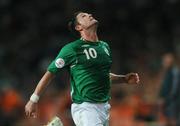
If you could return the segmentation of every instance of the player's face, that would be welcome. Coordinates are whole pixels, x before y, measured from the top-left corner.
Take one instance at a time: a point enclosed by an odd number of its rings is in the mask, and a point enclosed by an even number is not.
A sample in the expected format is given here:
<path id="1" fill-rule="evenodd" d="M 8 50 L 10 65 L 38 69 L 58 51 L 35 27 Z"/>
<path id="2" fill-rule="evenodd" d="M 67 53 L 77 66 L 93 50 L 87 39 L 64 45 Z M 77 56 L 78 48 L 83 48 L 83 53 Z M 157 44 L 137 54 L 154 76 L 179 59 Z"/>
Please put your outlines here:
<path id="1" fill-rule="evenodd" d="M 80 31 L 84 29 L 87 29 L 95 25 L 97 25 L 98 21 L 91 15 L 93 14 L 83 13 L 79 13 L 76 18 L 78 23 L 76 26 L 76 28 L 79 32 Z"/>

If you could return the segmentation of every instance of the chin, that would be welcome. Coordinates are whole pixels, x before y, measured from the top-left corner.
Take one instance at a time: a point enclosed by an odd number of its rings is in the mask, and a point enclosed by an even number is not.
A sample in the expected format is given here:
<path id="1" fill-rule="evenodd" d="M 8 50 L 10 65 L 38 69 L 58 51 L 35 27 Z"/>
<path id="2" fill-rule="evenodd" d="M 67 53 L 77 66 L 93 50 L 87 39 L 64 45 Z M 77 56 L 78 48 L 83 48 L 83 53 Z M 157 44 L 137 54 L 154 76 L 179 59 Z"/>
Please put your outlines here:
<path id="1" fill-rule="evenodd" d="M 96 20 L 94 20 L 94 24 L 97 24 L 100 23 Z"/>
<path id="2" fill-rule="evenodd" d="M 100 23 L 96 20 L 94 20 L 91 22 L 92 23 L 88 25 L 85 29 L 93 28 L 94 27 L 98 27 L 98 23 Z"/>
<path id="3" fill-rule="evenodd" d="M 94 26 L 98 26 L 99 22 L 96 20 L 94 20 L 92 24 L 91 23 L 90 27 Z"/>

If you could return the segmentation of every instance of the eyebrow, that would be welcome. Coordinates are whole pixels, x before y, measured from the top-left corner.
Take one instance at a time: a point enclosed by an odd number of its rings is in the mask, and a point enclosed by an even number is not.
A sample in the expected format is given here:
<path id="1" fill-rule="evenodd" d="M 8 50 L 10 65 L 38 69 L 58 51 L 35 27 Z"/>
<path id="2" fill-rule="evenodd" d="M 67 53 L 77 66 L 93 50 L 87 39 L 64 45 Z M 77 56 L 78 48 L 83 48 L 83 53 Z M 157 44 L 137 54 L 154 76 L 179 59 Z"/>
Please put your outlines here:
<path id="1" fill-rule="evenodd" d="M 87 14 L 89 13 L 81 13 L 78 15 L 83 17 Z"/>

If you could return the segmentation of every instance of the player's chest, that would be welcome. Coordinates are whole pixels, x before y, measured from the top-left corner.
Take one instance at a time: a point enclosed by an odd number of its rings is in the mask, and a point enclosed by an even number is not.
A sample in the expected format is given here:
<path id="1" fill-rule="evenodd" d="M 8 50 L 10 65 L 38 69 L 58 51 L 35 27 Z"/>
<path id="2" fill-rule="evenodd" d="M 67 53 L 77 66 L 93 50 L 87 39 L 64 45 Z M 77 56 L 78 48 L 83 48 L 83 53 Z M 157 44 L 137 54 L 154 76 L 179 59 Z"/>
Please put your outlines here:
<path id="1" fill-rule="evenodd" d="M 82 64 L 87 65 L 85 64 L 89 65 L 87 64 L 100 65 L 107 64 L 111 63 L 111 58 L 109 50 L 104 46 L 96 45 L 82 45 L 81 47 L 77 48 L 76 52 L 76 56 L 77 58 L 78 64 Z"/>

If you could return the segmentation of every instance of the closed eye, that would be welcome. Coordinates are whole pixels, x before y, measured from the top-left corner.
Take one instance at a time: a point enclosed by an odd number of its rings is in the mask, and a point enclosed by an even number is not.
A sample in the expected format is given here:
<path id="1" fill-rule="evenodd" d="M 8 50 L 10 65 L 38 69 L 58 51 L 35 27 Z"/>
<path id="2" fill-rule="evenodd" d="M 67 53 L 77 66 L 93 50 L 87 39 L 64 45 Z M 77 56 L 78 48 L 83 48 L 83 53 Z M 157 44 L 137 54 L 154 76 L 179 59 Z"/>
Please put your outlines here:
<path id="1" fill-rule="evenodd" d="M 83 19 L 86 15 L 82 15 Z"/>

